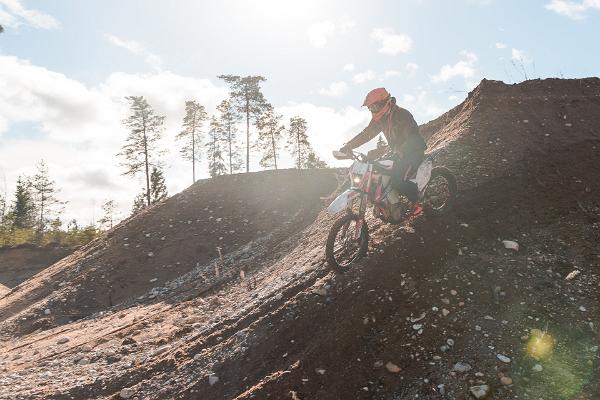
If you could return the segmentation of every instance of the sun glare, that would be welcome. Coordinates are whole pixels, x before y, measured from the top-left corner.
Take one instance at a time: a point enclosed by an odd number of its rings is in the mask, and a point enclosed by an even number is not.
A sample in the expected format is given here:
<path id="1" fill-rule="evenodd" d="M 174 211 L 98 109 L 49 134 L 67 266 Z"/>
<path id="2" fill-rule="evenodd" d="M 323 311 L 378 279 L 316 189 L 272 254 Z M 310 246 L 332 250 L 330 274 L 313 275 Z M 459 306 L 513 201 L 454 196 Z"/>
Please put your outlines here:
<path id="1" fill-rule="evenodd" d="M 539 360 L 544 358 L 551 354 L 554 348 L 555 341 L 554 341 L 553 337 L 546 332 L 541 332 L 541 330 L 539 334 L 533 333 L 528 341 L 526 350 L 528 355 L 534 359 Z"/>

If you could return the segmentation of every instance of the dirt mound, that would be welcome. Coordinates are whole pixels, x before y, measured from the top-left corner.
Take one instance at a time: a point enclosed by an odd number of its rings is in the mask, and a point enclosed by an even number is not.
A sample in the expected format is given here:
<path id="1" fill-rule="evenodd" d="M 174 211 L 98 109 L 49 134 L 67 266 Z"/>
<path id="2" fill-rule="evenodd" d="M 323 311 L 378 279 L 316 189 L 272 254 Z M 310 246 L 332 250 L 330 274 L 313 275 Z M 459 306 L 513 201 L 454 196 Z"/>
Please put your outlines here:
<path id="1" fill-rule="evenodd" d="M 311 223 L 321 206 L 319 197 L 331 193 L 338 183 L 333 172 L 326 170 L 304 171 L 288 170 L 221 177 L 197 182 L 193 186 L 144 212 L 121 223 L 106 235 L 92 242 L 74 254 L 14 289 L 12 293 L 0 302 L 0 315 L 4 321 L 1 326 L 2 332 L 28 332 L 39 328 L 39 314 L 48 308 L 54 312 L 44 319 L 44 327 L 66 323 L 140 297 L 153 299 L 157 293 L 146 293 L 153 288 L 159 288 L 169 281 L 205 264 L 219 255 L 226 255 L 268 235 L 277 235 L 272 244 Z M 254 249 L 250 246 L 245 252 L 252 253 Z"/>
<path id="2" fill-rule="evenodd" d="M 4 247 L 0 248 L 0 283 L 7 288 L 12 288 L 24 281 L 73 252 L 75 248 L 64 248 L 51 245 L 44 247 L 40 247 L 33 245 L 22 245 L 13 247 Z"/>
<path id="3" fill-rule="evenodd" d="M 488 398 L 597 399 L 600 395 L 599 351 L 600 297 L 597 288 L 600 283 L 600 122 L 600 80 L 594 79 L 529 81 L 515 86 L 484 80 L 460 106 L 423 127 L 431 147 L 444 149 L 437 161 L 453 168 L 459 182 L 460 195 L 455 212 L 440 219 L 420 217 L 404 226 L 389 226 L 368 218 L 372 240 L 368 256 L 356 269 L 343 276 L 332 274 L 324 264 L 324 242 L 333 220 L 322 212 L 316 217 L 319 189 L 307 196 L 310 212 L 297 219 L 266 214 L 262 235 L 243 237 L 220 257 L 215 250 L 200 263 L 191 257 L 187 270 L 174 272 L 155 290 L 140 289 L 142 300 L 126 297 L 135 286 L 122 287 L 122 302 L 115 306 L 91 292 L 102 311 L 73 323 L 19 337 L 28 322 L 15 322 L 27 312 L 15 313 L 3 325 L 13 340 L 0 345 L 0 377 L 1 399 L 17 394 L 24 398 L 264 399 L 466 399 L 474 385 L 487 385 Z M 181 217 L 168 221 L 158 207 L 116 229 L 112 236 L 92 244 L 70 260 L 51 267 L 57 275 L 81 265 L 82 272 L 103 264 L 102 271 L 110 271 L 118 256 L 144 244 L 150 220 L 157 231 L 173 225 L 172 236 L 189 241 L 178 233 L 194 226 Z M 152 263 L 164 247 L 159 241 L 140 249 L 132 274 Z M 0 305 L 2 311 L 15 307 L 15 301 L 29 302 L 28 311 L 35 309 L 30 280 L 22 289 L 27 294 Z M 175 258 L 186 257 L 195 242 L 188 241 L 160 262 L 174 264 Z M 244 197 L 256 204 L 255 218 L 261 218 L 265 197 L 258 190 Z M 174 213 L 189 206 L 184 192 L 169 205 Z M 337 185 L 334 178 L 323 171 L 324 193 Z M 83 301 L 88 286 L 65 298 Z M 230 191 L 205 212 L 235 198 Z M 506 249 L 502 240 L 518 242 L 519 251 Z M 58 286 L 62 278 L 45 275 L 48 282 Z M 298 191 L 282 200 L 281 208 L 298 195 Z M 233 208 L 229 207 L 216 218 L 229 218 Z M 282 221 L 291 221 L 290 227 L 276 232 Z M 228 189 L 225 184 L 204 201 Z M 285 175 L 280 183 L 298 178 Z M 147 279 L 160 269 L 139 276 Z M 219 239 L 213 234 L 211 246 Z"/>

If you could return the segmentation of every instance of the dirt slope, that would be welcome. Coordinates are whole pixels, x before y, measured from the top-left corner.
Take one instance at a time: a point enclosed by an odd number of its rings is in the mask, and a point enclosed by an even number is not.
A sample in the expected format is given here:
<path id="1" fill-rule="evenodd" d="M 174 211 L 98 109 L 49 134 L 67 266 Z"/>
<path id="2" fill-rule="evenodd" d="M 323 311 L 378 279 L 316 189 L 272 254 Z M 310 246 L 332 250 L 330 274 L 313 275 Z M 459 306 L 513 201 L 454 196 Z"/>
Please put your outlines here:
<path id="1" fill-rule="evenodd" d="M 45 247 L 40 247 L 32 245 L 21 245 L 13 247 L 4 247 L 0 248 L 0 283 L 8 288 L 12 288 L 16 286 L 62 258 L 76 250 L 72 248 L 64 248 L 50 245 Z"/>
<path id="2" fill-rule="evenodd" d="M 332 173 L 322 172 L 322 185 L 311 193 L 307 182 L 296 185 L 306 197 L 281 192 L 280 214 L 264 216 L 261 232 L 231 241 L 221 257 L 211 248 L 222 231 L 207 218 L 204 230 L 176 215 L 184 209 L 196 210 L 201 184 L 119 227 L 109 236 L 22 285 L 21 292 L 0 302 L 3 334 L 8 339 L 0 347 L 0 398 L 277 399 L 471 399 L 470 387 L 485 384 L 492 399 L 600 399 L 599 343 L 600 309 L 600 179 L 600 79 L 594 79 L 529 81 L 515 86 L 484 80 L 460 106 L 423 127 L 431 148 L 445 148 L 438 162 L 453 168 L 459 180 L 460 196 L 455 212 L 437 220 L 420 217 L 403 226 L 388 226 L 369 219 L 372 241 L 368 257 L 353 271 L 343 276 L 334 275 L 324 266 L 323 247 L 332 219 L 319 210 L 317 197 L 337 186 Z M 254 202 L 252 225 L 264 215 L 259 210 L 270 210 L 260 192 L 235 191 L 227 178 L 202 201 L 214 200 L 205 212 L 227 203 L 218 219 L 235 216 L 235 200 Z M 53 311 L 74 309 L 87 316 L 75 322 L 53 318 L 54 328 L 34 331 L 43 306 Z M 158 262 L 165 245 L 151 240 L 155 230 L 164 236 L 170 224 L 173 250 Z M 186 260 L 186 268 L 172 270 L 150 286 L 145 282 L 181 257 Z M 251 175 L 247 179 L 279 179 L 283 187 L 300 172 Z M 94 284 L 102 274 L 110 278 L 111 302 Z M 202 234 L 211 245 L 191 256 L 197 242 L 189 239 L 190 233 Z M 519 251 L 505 249 L 501 240 L 518 241 Z M 78 265 L 86 278 L 81 281 L 72 272 Z M 59 297 L 39 287 L 44 286 L 59 290 Z M 219 201 L 213 197 L 230 189 Z M 83 312 L 87 305 L 98 313 Z M 293 218 L 299 207 L 306 211 Z"/>

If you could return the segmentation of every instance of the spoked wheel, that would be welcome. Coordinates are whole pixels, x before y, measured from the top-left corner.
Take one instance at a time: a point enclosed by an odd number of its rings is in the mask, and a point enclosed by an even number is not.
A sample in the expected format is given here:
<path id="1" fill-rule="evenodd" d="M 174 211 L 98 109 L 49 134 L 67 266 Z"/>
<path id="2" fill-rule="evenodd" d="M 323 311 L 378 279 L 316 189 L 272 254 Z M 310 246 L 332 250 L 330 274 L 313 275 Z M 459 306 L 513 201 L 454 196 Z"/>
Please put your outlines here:
<path id="1" fill-rule="evenodd" d="M 428 215 L 437 216 L 441 215 L 449 211 L 455 202 L 457 189 L 456 184 L 456 180 L 451 171 L 444 167 L 437 167 L 432 170 L 430 180 L 423 195 L 423 205 L 425 210 Z"/>
<path id="2" fill-rule="evenodd" d="M 366 254 L 369 239 L 368 232 L 368 228 L 366 223 L 363 219 L 361 226 L 358 226 L 360 219 L 356 214 L 347 214 L 336 221 L 332 227 L 329 233 L 326 246 L 326 257 L 329 265 L 337 272 L 343 273 L 347 271 L 352 265 Z"/>

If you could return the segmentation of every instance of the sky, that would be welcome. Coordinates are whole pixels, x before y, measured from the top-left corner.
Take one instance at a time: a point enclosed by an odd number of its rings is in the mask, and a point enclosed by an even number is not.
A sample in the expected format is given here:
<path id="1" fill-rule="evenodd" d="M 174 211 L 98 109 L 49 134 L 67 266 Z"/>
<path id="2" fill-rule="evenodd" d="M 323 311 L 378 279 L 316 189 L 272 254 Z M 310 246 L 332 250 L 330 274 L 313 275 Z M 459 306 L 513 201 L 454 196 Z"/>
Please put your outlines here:
<path id="1" fill-rule="evenodd" d="M 191 185 L 191 165 L 179 156 L 179 145 L 173 138 L 181 130 L 185 100 L 197 100 L 211 112 L 228 95 L 227 85 L 216 77 L 222 74 L 261 75 L 267 78 L 262 88 L 266 98 L 287 121 L 296 114 L 307 119 L 310 139 L 320 157 L 333 165 L 331 153 L 368 124 L 370 113 L 360 106 L 368 90 L 384 86 L 396 97 L 399 105 L 411 111 L 419 123 L 430 121 L 461 102 L 484 77 L 510 83 L 545 77 L 579 78 L 599 75 L 600 0 L 419 0 L 407 1 L 303 0 L 223 0 L 218 2 L 137 0 L 40 1 L 26 0 L 0 0 L 0 23 L 5 31 L 0 36 L 0 193 L 7 193 L 10 202 L 18 175 L 34 175 L 37 162 L 43 159 L 60 189 L 59 198 L 67 203 L 63 220 L 74 218 L 84 224 L 101 218 L 101 204 L 110 199 L 117 201 L 123 217 L 129 214 L 133 199 L 143 186 L 142 177 L 125 177 L 117 155 L 128 134 L 121 121 L 128 115 L 125 96 L 142 95 L 165 120 L 163 147 L 169 150 L 164 159 L 166 180 L 171 195 Z M 283 156 L 284 166 L 293 166 L 290 157 Z M 207 176 L 205 163 L 201 164 L 200 176 Z M 258 169 L 256 156 L 252 168 Z"/>

